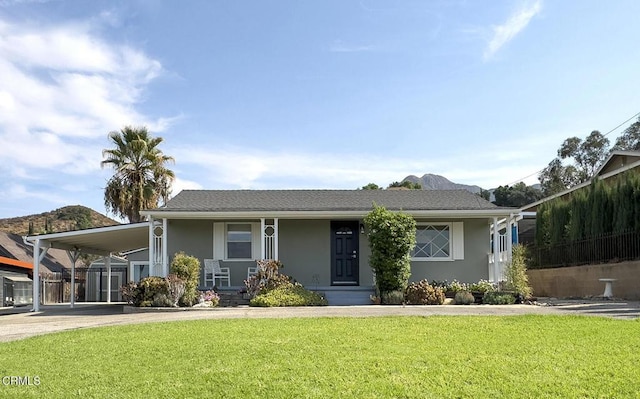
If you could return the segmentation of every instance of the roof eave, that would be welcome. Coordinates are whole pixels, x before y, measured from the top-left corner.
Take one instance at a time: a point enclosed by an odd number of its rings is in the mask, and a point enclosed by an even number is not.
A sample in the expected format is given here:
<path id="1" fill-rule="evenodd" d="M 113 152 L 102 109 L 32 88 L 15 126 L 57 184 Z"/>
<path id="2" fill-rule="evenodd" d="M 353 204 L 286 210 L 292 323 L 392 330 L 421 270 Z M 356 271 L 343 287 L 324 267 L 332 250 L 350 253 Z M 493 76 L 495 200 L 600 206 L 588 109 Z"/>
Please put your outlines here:
<path id="1" fill-rule="evenodd" d="M 242 219 L 269 218 L 298 219 L 318 219 L 341 218 L 362 218 L 368 214 L 371 210 L 317 211 L 184 211 L 155 210 L 143 212 L 147 216 L 159 219 L 227 219 L 231 218 Z M 505 217 L 518 212 L 516 208 L 494 208 L 496 209 L 466 210 L 404 210 L 402 211 L 414 217 L 418 217 L 457 218 L 455 219 L 466 218 Z"/>

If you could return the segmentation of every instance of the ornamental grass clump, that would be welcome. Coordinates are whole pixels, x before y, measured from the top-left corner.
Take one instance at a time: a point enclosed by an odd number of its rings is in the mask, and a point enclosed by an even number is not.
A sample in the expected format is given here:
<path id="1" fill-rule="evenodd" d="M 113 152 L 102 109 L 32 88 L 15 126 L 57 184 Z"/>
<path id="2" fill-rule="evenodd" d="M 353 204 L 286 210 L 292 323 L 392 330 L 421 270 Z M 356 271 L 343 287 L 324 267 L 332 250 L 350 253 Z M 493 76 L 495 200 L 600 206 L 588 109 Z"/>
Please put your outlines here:
<path id="1" fill-rule="evenodd" d="M 513 247 L 512 252 L 512 260 L 508 263 L 504 273 L 505 275 L 505 290 L 513 291 L 521 296 L 525 299 L 530 298 L 532 294 L 532 289 L 529 284 L 528 279 L 528 275 L 526 274 L 527 266 L 526 268 L 527 260 L 527 251 L 525 246 L 518 244 Z"/>
<path id="2" fill-rule="evenodd" d="M 472 293 L 468 291 L 463 290 L 461 291 L 456 292 L 454 299 L 456 305 L 469 305 L 474 303 L 475 302 L 475 298 L 473 294 Z"/>

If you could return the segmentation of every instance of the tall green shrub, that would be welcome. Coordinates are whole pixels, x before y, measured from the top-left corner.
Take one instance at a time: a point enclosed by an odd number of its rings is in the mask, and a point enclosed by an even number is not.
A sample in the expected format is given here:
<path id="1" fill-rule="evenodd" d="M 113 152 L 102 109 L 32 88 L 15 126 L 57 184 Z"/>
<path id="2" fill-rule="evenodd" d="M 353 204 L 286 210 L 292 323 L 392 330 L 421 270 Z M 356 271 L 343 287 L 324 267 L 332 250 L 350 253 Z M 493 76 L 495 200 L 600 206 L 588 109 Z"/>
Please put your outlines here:
<path id="1" fill-rule="evenodd" d="M 637 172 L 629 171 L 619 176 L 614 184 L 609 184 L 603 181 L 595 180 L 589 186 L 573 192 L 568 200 L 559 198 L 542 204 L 537 208 L 536 229 L 536 245 L 541 246 L 551 246 L 584 239 L 613 232 L 622 232 L 632 230 L 640 231 L 640 177 Z"/>
<path id="2" fill-rule="evenodd" d="M 398 291 L 404 292 L 408 284 L 410 273 L 411 252 L 415 246 L 416 222 L 410 215 L 400 212 L 392 212 L 381 206 L 374 205 L 374 208 L 364 219 L 371 251 L 370 264 L 376 277 L 376 285 L 383 301 L 387 292 Z"/>
<path id="3" fill-rule="evenodd" d="M 186 306 L 192 306 L 197 301 L 198 295 L 197 286 L 198 288 L 201 267 L 198 259 L 192 256 L 187 255 L 183 252 L 179 252 L 175 254 L 170 266 L 170 273 L 174 274 L 184 281 L 185 286 L 183 295 L 180 300 L 180 304 Z"/>
<path id="4" fill-rule="evenodd" d="M 519 244 L 512 247 L 512 257 L 511 262 L 508 263 L 504 273 L 505 275 L 505 285 L 508 290 L 512 290 L 519 294 L 524 298 L 529 298 L 532 293 L 532 289 L 529 284 L 526 272 L 527 256 L 527 250 L 525 246 Z"/>

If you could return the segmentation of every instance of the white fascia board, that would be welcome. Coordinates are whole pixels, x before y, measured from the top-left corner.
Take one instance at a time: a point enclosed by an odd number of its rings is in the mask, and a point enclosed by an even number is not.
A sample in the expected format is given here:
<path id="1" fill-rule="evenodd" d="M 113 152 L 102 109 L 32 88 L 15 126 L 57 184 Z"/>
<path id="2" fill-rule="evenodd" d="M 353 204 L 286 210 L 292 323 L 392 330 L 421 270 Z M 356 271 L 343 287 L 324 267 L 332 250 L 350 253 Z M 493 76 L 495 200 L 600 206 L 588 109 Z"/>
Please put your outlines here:
<path id="1" fill-rule="evenodd" d="M 148 228 L 148 222 L 141 222 L 139 223 L 93 228 L 81 230 L 77 230 L 65 232 L 45 234 L 38 235 L 26 236 L 25 239 L 30 242 L 35 242 L 36 239 L 47 240 L 52 240 L 60 238 L 64 238 L 92 234 L 96 234 L 110 232 L 114 232 L 139 228 Z"/>
<path id="2" fill-rule="evenodd" d="M 157 212 L 147 211 L 149 215 L 155 218 L 180 219 L 249 219 L 270 218 L 293 219 L 329 219 L 333 218 L 337 219 L 354 218 L 360 219 L 367 215 L 371 210 L 365 211 L 241 211 L 237 212 L 231 211 L 224 212 L 198 211 L 163 211 Z M 477 210 L 404 210 L 402 211 L 414 217 L 425 218 L 449 218 L 453 219 L 472 218 L 499 217 L 507 217 L 513 213 L 517 213 L 517 209 L 513 208 L 506 209 L 500 208 L 501 209 Z"/>

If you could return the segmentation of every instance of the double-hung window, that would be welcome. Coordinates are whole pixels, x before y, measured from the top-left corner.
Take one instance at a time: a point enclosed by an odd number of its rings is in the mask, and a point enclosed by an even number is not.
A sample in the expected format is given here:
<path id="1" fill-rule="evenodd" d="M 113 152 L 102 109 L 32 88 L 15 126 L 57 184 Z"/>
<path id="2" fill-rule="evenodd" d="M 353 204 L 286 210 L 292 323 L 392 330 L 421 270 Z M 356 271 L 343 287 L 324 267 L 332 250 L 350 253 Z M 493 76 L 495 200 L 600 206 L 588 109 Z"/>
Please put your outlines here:
<path id="1" fill-rule="evenodd" d="M 213 254 L 212 258 L 217 260 L 244 261 L 260 258 L 261 243 L 260 242 L 260 223 L 239 221 L 232 221 L 230 222 L 213 222 Z"/>
<path id="2" fill-rule="evenodd" d="M 226 225 L 226 259 L 252 259 L 252 225 L 249 223 L 230 223 Z"/>

